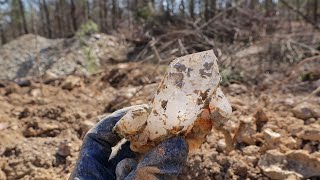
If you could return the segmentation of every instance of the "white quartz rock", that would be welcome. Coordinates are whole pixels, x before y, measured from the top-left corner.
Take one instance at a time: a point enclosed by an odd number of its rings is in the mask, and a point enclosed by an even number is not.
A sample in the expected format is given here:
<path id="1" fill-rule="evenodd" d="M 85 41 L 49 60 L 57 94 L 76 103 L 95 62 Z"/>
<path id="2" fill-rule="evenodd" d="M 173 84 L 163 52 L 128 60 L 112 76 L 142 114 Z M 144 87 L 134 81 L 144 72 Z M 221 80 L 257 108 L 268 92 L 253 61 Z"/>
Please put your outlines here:
<path id="1" fill-rule="evenodd" d="M 140 106 L 135 106 L 126 113 L 116 125 L 117 131 L 120 135 L 124 137 L 137 134 L 137 132 L 138 132 L 143 129 L 146 123 L 149 109 L 150 109 L 148 105 L 144 104 Z"/>
<path id="2" fill-rule="evenodd" d="M 150 103 L 148 107 L 131 109 L 117 124 L 114 129 L 121 135 L 129 140 L 135 147 L 134 149 L 138 151 L 141 146 L 153 146 L 168 138 L 179 135 L 187 135 L 193 127 L 194 123 L 201 115 L 203 109 L 210 109 L 210 119 L 219 121 L 219 125 L 229 119 L 231 114 L 231 106 L 219 87 L 219 83 L 221 79 L 217 63 L 217 59 L 212 50 L 193 54 L 178 58 L 171 63 L 168 71 L 165 75 L 153 99 Z"/>
<path id="3" fill-rule="evenodd" d="M 223 93 L 219 87 L 213 95 L 209 103 L 210 115 L 212 120 L 214 120 L 214 124 L 217 126 L 221 126 L 225 124 L 227 120 L 229 120 L 231 116 L 232 112 L 232 108 L 227 99 Z"/>

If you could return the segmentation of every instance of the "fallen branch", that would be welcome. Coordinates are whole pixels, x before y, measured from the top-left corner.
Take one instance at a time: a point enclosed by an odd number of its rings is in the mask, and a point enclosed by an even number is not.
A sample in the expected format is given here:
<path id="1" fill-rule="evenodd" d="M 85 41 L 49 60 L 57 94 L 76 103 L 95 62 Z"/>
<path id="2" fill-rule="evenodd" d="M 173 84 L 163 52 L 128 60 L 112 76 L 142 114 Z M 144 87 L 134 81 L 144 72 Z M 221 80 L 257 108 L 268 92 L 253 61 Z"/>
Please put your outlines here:
<path id="1" fill-rule="evenodd" d="M 313 91 L 306 97 L 302 100 L 296 103 L 295 106 L 297 106 L 297 105 L 307 101 L 313 96 L 314 96 L 320 92 L 320 86 L 318 87 L 316 87 L 318 88 Z"/>
<path id="2" fill-rule="evenodd" d="M 320 60 L 320 55 L 316 55 L 318 56 L 314 56 L 306 58 L 301 61 L 295 66 L 286 80 L 286 82 L 287 82 L 292 79 L 293 76 L 299 67 L 300 67 L 306 63 L 316 60 Z"/>
<path id="3" fill-rule="evenodd" d="M 152 40 L 150 45 L 155 55 L 158 60 L 158 62 L 161 62 L 162 60 L 160 56 L 158 51 L 157 50 L 155 46 L 155 41 L 153 37 L 153 40 Z"/>
<path id="4" fill-rule="evenodd" d="M 301 12 L 297 9 L 295 8 L 287 2 L 284 0 L 280 0 L 280 2 L 291 10 L 296 13 L 300 16 L 307 22 L 314 26 L 315 29 L 319 29 L 319 27 L 317 23 L 313 21 L 307 16 Z"/>
<path id="5" fill-rule="evenodd" d="M 184 55 L 189 54 L 185 47 L 184 46 L 181 40 L 182 39 L 178 39 L 178 42 L 181 50 L 181 54 L 186 54 Z"/>
<path id="6" fill-rule="evenodd" d="M 245 1 L 242 1 L 238 3 L 234 6 L 232 6 L 219 13 L 215 16 L 209 20 L 197 29 L 197 31 L 198 31 L 204 28 L 209 25 L 209 24 L 213 22 L 229 11 L 237 7 Z"/>

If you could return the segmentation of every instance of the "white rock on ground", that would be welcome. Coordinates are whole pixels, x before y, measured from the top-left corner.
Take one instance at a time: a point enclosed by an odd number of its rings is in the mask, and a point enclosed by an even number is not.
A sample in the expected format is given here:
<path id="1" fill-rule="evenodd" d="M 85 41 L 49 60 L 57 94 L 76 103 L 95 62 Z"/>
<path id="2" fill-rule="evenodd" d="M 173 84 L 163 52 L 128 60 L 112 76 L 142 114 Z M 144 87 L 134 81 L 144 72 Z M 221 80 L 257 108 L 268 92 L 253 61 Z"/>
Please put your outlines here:
<path id="1" fill-rule="evenodd" d="M 316 105 L 309 103 L 305 102 L 295 106 L 292 110 L 292 111 L 295 116 L 296 117 L 301 119 L 306 120 L 310 118 L 316 118 L 320 117 L 320 107 L 314 106 Z"/>
<path id="2" fill-rule="evenodd" d="M 304 126 L 302 131 L 298 134 L 298 138 L 299 137 L 305 140 L 318 141 L 320 142 L 320 124 L 313 123 L 315 124 L 311 124 L 308 126 Z"/>
<path id="3" fill-rule="evenodd" d="M 289 151 L 285 153 L 282 153 L 278 150 L 268 150 L 266 154 L 261 157 L 257 165 L 263 170 L 264 174 L 273 179 L 278 179 L 280 180 L 292 178 L 297 179 L 308 178 L 318 176 L 320 176 L 320 158 L 314 154 L 310 154 L 306 151 L 302 150 L 295 150 Z"/>

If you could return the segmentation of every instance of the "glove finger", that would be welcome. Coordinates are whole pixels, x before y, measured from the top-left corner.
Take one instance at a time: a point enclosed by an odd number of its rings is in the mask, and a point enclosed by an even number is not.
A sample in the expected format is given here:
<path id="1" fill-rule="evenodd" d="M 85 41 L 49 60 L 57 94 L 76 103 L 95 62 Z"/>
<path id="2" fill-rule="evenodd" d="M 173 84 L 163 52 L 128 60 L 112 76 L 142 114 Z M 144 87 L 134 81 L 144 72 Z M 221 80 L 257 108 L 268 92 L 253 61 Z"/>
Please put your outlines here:
<path id="1" fill-rule="evenodd" d="M 115 178 L 115 172 L 116 162 L 109 164 L 109 157 L 111 153 L 111 148 L 118 143 L 121 139 L 117 134 L 112 132 L 114 126 L 128 110 L 133 107 L 129 107 L 117 111 L 113 113 L 109 116 L 105 118 L 95 125 L 87 134 L 84 139 L 80 153 L 76 164 L 70 178 L 72 179 L 76 178 L 85 179 L 102 179 L 106 177 Z"/>
<path id="2" fill-rule="evenodd" d="M 150 151 L 138 165 L 134 171 L 130 173 L 126 179 L 169 179 L 176 178 L 181 171 L 183 167 L 187 160 L 188 150 L 188 145 L 185 139 L 181 137 L 175 137 L 163 142 Z"/>
<path id="3" fill-rule="evenodd" d="M 121 109 L 115 112 L 103 119 L 99 122 L 88 132 L 86 136 L 88 136 L 96 141 L 97 141 L 103 145 L 105 145 L 105 144 L 113 146 L 117 144 L 121 139 L 117 134 L 112 131 L 113 128 L 118 121 L 125 115 L 127 111 L 131 109 L 133 107 L 126 107 L 128 108 Z"/>
<path id="4" fill-rule="evenodd" d="M 120 162 L 125 159 L 130 158 L 135 158 L 136 156 L 136 155 L 132 150 L 131 152 L 130 146 L 130 142 L 127 142 L 121 146 L 118 151 L 114 156 L 115 157 L 111 157 L 109 160 L 106 168 L 112 172 L 114 172 L 116 171 L 116 167 L 119 163 Z"/>
<path id="5" fill-rule="evenodd" d="M 122 180 L 126 178 L 130 172 L 134 170 L 134 169 L 137 165 L 138 164 L 137 161 L 131 158 L 126 158 L 119 162 L 116 168 L 116 179 L 118 180 Z"/>

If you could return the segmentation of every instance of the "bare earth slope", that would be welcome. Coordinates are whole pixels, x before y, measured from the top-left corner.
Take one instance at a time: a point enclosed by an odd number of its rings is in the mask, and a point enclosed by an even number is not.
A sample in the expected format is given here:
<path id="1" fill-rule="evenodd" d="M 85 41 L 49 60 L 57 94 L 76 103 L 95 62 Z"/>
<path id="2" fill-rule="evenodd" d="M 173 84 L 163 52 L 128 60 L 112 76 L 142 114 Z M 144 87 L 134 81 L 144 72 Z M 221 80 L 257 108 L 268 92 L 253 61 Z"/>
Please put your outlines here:
<path id="1" fill-rule="evenodd" d="M 87 130 L 99 120 L 99 115 L 104 114 L 128 105 L 146 103 L 151 97 L 159 82 L 163 71 L 161 66 L 157 69 L 150 65 L 132 64 L 119 64 L 89 78 L 71 76 L 54 80 L 44 80 L 45 84 L 40 84 L 33 81 L 27 86 L 21 87 L 14 83 L 3 81 L 0 85 L 0 179 L 67 179 L 74 164 L 81 144 L 81 139 Z M 209 136 L 199 151 L 189 157 L 188 163 L 180 177 L 182 179 L 256 179 L 264 177 L 275 179 L 281 179 L 292 177 L 296 179 L 304 177 L 320 176 L 320 147 L 319 143 L 320 137 L 320 97 L 315 97 L 307 102 L 295 105 L 311 92 L 304 87 L 312 87 L 311 82 L 297 82 L 288 84 L 281 89 L 264 88 L 269 83 L 280 83 L 271 81 L 271 76 L 259 85 L 232 84 L 223 88 L 233 107 L 233 116 L 228 125 L 230 132 L 236 132 L 241 121 L 243 126 L 239 131 L 235 150 L 227 156 L 224 151 L 225 146 L 222 134 L 214 132 Z"/>

